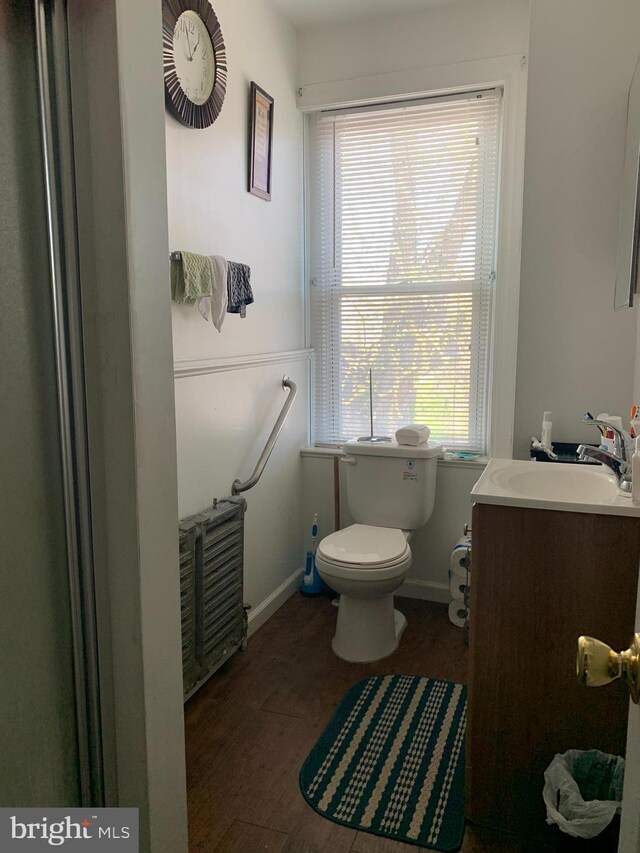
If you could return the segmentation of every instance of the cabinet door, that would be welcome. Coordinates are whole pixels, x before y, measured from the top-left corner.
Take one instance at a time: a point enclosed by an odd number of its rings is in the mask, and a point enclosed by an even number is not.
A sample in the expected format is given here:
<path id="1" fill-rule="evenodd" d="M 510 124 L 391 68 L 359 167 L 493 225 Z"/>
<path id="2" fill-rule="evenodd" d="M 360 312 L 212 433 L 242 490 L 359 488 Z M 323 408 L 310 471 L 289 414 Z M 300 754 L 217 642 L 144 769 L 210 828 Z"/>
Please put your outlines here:
<path id="1" fill-rule="evenodd" d="M 619 853 L 636 853 L 640 848 L 640 706 L 630 703 L 629 711 L 625 781 L 622 812 Z M 640 633 L 640 588 L 636 603 L 635 626 L 635 631 Z M 614 689 L 621 690 L 623 685 L 617 685 Z"/>
<path id="2" fill-rule="evenodd" d="M 578 684 L 575 673 L 576 639 L 581 634 L 596 636 L 616 648 L 627 648 L 634 624 L 638 559 L 640 551 L 640 526 L 636 519 L 475 504 L 473 512 L 473 593 L 470 638 L 469 730 L 467 756 L 467 789 L 468 817 L 476 823 L 531 836 L 547 832 L 542 798 L 543 774 L 554 755 L 570 748 L 598 748 L 607 753 L 624 754 L 628 707 L 627 691 L 616 689 L 586 690 Z"/>

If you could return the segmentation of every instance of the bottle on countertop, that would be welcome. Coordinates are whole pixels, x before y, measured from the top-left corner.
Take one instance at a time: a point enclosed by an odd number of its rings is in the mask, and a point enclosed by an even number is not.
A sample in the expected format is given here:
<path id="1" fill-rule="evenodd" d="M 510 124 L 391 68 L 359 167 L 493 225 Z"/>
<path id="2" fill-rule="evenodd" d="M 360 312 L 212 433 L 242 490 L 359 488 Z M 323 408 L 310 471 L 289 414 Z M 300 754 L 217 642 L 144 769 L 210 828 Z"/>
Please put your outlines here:
<path id="1" fill-rule="evenodd" d="M 543 416 L 541 440 L 542 445 L 547 448 L 552 449 L 552 412 L 546 411 Z"/>
<path id="2" fill-rule="evenodd" d="M 635 451 L 632 458 L 632 500 L 634 504 L 640 505 L 640 436 L 637 436 L 635 440 Z"/>
<path id="3" fill-rule="evenodd" d="M 616 443 L 615 438 L 615 434 L 613 429 L 606 428 L 605 433 L 601 438 L 600 448 L 603 449 L 612 454 L 615 454 Z"/>
<path id="4" fill-rule="evenodd" d="M 616 451 L 616 437 L 613 429 L 605 427 L 601 429 L 602 437 L 600 447 L 613 455 Z M 620 431 L 622 431 L 622 418 L 619 416 L 613 416 L 606 413 L 600 413 L 597 417 L 598 420 L 610 425 Z"/>

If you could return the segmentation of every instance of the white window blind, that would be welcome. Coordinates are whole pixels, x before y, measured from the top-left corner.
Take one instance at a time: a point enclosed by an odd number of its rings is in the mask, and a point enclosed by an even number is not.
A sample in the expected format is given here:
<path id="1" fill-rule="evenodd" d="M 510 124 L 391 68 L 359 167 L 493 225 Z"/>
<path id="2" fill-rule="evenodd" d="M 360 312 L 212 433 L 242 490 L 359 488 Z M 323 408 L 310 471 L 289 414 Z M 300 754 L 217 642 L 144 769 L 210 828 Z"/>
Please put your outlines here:
<path id="1" fill-rule="evenodd" d="M 311 342 L 315 350 L 314 440 L 319 444 L 333 444 L 369 432 L 369 369 L 373 371 L 374 427 L 376 434 L 392 435 L 399 425 L 416 422 L 429 424 L 434 439 L 450 447 L 486 451 L 491 304 L 494 282 L 500 112 L 500 90 L 386 106 L 316 114 L 312 124 L 312 243 Z"/>

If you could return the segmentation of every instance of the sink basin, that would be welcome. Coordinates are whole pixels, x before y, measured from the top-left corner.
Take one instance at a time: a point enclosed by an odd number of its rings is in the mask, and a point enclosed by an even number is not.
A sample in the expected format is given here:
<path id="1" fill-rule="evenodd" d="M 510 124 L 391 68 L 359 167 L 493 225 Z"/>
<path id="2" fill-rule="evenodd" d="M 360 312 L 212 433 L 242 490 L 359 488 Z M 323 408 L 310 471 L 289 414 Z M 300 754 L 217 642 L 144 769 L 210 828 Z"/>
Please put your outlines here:
<path id="1" fill-rule="evenodd" d="M 576 467 L 567 471 L 555 465 L 542 463 L 524 466 L 512 465 L 498 468 L 491 477 L 493 483 L 522 497 L 543 500 L 551 499 L 564 502 L 608 503 L 617 496 L 617 488 L 613 477 L 601 469 L 594 471 Z"/>
<path id="2" fill-rule="evenodd" d="M 491 459 L 471 493 L 474 502 L 588 513 L 640 516 L 640 507 L 633 504 L 629 495 L 623 494 L 617 487 L 613 474 L 604 466 L 557 465 L 543 462 L 499 459 Z"/>

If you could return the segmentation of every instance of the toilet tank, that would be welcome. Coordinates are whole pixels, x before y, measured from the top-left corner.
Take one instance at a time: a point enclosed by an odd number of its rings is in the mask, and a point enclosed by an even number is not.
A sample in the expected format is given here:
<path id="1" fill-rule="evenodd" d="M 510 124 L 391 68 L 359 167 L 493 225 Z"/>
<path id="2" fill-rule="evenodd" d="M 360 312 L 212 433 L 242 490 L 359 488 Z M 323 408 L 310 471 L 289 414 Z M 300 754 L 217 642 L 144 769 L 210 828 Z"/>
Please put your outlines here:
<path id="1" fill-rule="evenodd" d="M 412 530 L 422 527 L 429 519 L 434 508 L 437 460 L 443 449 L 439 445 L 425 444 L 413 447 L 390 442 L 379 443 L 353 440 L 343 445 L 344 455 L 342 469 L 346 475 L 347 495 L 350 512 L 356 523 Z"/>

